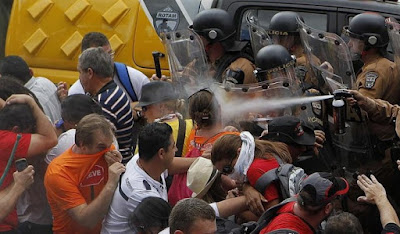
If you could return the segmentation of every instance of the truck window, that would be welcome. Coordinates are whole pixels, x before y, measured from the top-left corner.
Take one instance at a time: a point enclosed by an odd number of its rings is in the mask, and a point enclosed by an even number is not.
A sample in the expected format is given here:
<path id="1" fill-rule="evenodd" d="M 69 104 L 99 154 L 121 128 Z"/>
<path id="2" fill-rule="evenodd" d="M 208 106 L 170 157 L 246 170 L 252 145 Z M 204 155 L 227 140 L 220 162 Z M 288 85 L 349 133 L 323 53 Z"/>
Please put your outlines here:
<path id="1" fill-rule="evenodd" d="M 301 15 L 307 24 L 316 29 L 321 29 L 319 30 L 327 31 L 328 25 L 328 18 L 327 14 L 321 13 L 310 12 L 298 11 L 297 13 Z M 284 10 L 274 10 L 262 9 L 258 9 L 257 14 L 260 26 L 261 26 L 266 29 L 268 28 L 271 18 L 277 13 Z M 249 40 L 249 35 L 248 28 L 247 26 L 245 17 L 243 17 L 241 27 L 240 40 Z M 243 15 L 244 16 L 245 16 L 247 11 L 245 11 Z"/>

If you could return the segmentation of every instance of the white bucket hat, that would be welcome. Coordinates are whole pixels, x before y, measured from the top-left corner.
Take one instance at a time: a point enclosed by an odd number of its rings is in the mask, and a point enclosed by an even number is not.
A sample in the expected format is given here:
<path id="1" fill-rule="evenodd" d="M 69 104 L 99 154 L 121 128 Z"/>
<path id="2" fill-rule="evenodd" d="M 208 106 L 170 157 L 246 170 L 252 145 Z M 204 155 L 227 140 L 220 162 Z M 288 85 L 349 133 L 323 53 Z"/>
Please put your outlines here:
<path id="1" fill-rule="evenodd" d="M 201 199 L 208 191 L 218 176 L 218 170 L 214 168 L 213 164 L 212 164 L 211 160 L 202 157 L 198 157 L 191 165 L 187 173 L 187 185 L 189 189 L 193 191 L 192 197 L 200 198 Z"/>

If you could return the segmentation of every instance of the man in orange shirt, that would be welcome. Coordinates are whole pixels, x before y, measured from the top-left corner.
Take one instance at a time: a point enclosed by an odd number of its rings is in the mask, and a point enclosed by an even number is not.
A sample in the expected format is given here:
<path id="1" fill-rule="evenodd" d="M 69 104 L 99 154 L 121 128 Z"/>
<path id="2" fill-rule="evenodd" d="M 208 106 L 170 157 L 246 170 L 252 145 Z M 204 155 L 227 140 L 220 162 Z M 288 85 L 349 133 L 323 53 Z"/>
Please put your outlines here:
<path id="1" fill-rule="evenodd" d="M 74 145 L 50 163 L 45 176 L 45 184 L 48 200 L 54 217 L 53 228 L 54 233 L 99 233 L 101 228 L 101 222 L 108 210 L 115 189 L 118 183 L 120 174 L 125 171 L 125 167 L 121 163 L 122 157 L 112 144 L 114 135 L 112 125 L 102 116 L 95 114 L 90 114 L 82 119 L 77 125 Z"/>

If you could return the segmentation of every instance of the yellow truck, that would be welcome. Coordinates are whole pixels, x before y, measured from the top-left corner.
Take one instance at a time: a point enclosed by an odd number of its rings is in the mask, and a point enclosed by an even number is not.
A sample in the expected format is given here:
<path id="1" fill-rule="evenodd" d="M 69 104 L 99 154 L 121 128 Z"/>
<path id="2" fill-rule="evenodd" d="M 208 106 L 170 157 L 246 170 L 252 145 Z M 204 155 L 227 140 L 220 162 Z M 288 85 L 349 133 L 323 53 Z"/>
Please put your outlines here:
<path id="1" fill-rule="evenodd" d="M 161 1 L 149 0 L 13 0 L 0 0 L 0 6 L 0 44 L 5 47 L 3 54 L 8 55 L 19 55 L 25 59 L 34 72 L 35 76 L 44 76 L 56 83 L 63 80 L 71 84 L 79 77 L 76 71 L 77 61 L 80 52 L 81 40 L 86 33 L 93 31 L 101 32 L 107 36 L 115 53 L 115 60 L 126 64 L 141 71 L 150 77 L 155 72 L 152 51 L 165 52 L 159 34 L 164 31 L 178 30 L 189 27 L 194 16 L 208 5 L 204 5 L 206 1 L 194 0 L 166 0 Z M 168 73 L 168 65 L 166 57 L 160 59 L 161 67 L 164 74 Z M 8 22 L 7 34 L 4 33 Z M 0 57 L 3 50 L 0 46 Z"/>

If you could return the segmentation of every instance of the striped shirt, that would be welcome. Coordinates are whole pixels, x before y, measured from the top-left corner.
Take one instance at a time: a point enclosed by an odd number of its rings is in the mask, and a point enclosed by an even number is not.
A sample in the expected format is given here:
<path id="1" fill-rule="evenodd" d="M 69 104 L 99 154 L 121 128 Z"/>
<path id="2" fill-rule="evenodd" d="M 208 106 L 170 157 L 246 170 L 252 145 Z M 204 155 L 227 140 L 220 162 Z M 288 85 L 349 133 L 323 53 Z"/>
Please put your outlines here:
<path id="1" fill-rule="evenodd" d="M 132 152 L 133 148 L 133 137 L 132 133 L 133 125 L 133 117 L 129 99 L 125 93 L 114 81 L 110 81 L 99 91 L 96 97 L 97 100 L 101 106 L 105 117 L 112 122 L 116 129 L 115 135 L 118 142 L 119 147 L 119 151 L 122 155 L 123 159 L 122 163 L 126 164 L 133 156 Z"/>

